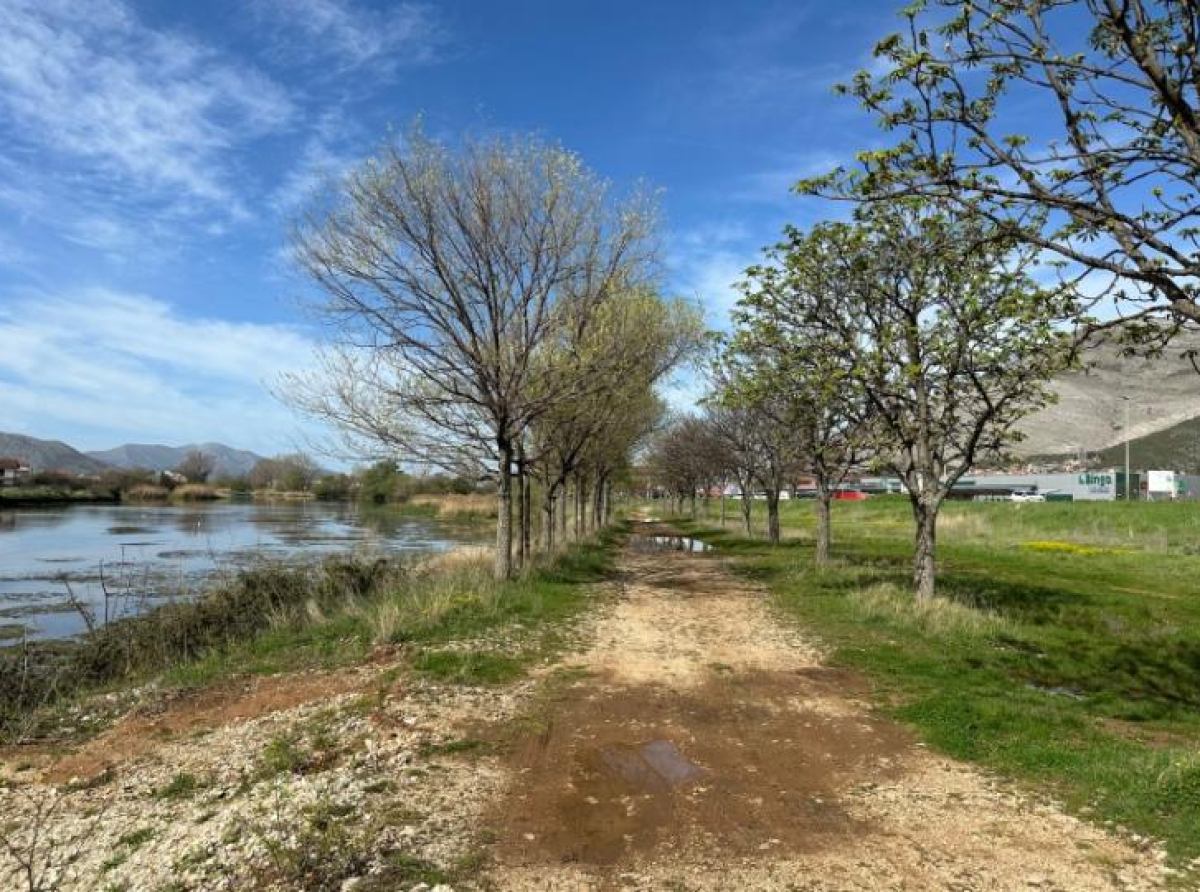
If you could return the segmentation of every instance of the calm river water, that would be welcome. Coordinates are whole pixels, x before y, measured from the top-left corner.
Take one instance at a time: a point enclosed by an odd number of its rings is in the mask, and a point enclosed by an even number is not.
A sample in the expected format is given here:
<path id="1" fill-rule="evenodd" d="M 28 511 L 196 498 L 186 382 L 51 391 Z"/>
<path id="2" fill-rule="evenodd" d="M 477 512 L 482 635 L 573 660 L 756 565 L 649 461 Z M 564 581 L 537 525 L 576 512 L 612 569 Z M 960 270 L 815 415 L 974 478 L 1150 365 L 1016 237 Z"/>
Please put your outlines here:
<path id="1" fill-rule="evenodd" d="M 391 509 L 308 502 L 266 504 L 233 502 L 186 506 L 94 505 L 0 510 L 0 646 L 20 640 L 66 637 L 83 631 L 85 622 L 69 602 L 69 590 L 103 619 L 106 602 L 110 614 L 135 612 L 173 598 L 192 598 L 216 577 L 262 561 L 366 549 L 389 553 L 435 551 L 482 539 L 481 531 L 424 517 L 404 516 Z"/>

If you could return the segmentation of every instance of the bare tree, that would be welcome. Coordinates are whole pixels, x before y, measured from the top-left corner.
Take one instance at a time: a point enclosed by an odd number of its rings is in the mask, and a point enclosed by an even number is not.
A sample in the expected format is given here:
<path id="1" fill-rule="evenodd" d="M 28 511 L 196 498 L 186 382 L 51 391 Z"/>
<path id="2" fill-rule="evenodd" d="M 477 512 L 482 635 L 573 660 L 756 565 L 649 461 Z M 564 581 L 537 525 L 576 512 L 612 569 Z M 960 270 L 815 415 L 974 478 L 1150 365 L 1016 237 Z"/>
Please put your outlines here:
<path id="1" fill-rule="evenodd" d="M 1053 251 L 1080 270 L 1101 297 L 1116 296 L 1124 331 L 1141 340 L 1160 345 L 1183 324 L 1200 325 L 1200 47 L 1200 13 L 1194 0 L 1010 0 L 924 0 L 907 7 L 908 29 L 879 42 L 875 54 L 890 69 L 878 77 L 863 71 L 844 90 L 856 96 L 900 141 L 887 149 L 862 154 L 864 169 L 802 184 L 802 189 L 853 198 L 922 194 L 979 209 L 1032 244 Z M 1047 139 L 1007 129 L 1033 120 L 1054 123 L 1058 131 Z"/>
<path id="2" fill-rule="evenodd" d="M 730 479 L 737 485 L 744 529 L 747 536 L 752 535 L 752 504 L 755 481 L 755 470 L 762 462 L 756 450 L 755 419 L 750 411 L 741 407 L 724 405 L 718 400 L 710 400 L 706 408 L 706 418 L 719 444 L 723 477 L 726 487 Z"/>
<path id="3" fill-rule="evenodd" d="M 190 483 L 203 483 L 207 481 L 215 469 L 216 459 L 211 455 L 199 450 L 190 450 L 176 467 L 175 472 L 180 474 Z"/>
<path id="4" fill-rule="evenodd" d="M 653 215 L 639 196 L 619 204 L 574 154 L 531 138 L 469 140 L 456 152 L 414 129 L 346 177 L 325 205 L 311 212 L 295 230 L 297 262 L 324 295 L 323 312 L 335 331 L 335 342 L 325 354 L 325 374 L 291 379 L 288 386 L 293 402 L 341 427 L 359 451 L 398 451 L 407 461 L 432 463 L 455 473 L 489 470 L 499 488 L 495 575 L 506 579 L 512 572 L 512 472 L 519 442 L 530 424 L 554 406 L 592 393 L 599 383 L 578 363 L 566 374 L 550 374 L 538 357 L 565 331 L 586 329 L 606 302 L 624 299 L 651 274 Z"/>

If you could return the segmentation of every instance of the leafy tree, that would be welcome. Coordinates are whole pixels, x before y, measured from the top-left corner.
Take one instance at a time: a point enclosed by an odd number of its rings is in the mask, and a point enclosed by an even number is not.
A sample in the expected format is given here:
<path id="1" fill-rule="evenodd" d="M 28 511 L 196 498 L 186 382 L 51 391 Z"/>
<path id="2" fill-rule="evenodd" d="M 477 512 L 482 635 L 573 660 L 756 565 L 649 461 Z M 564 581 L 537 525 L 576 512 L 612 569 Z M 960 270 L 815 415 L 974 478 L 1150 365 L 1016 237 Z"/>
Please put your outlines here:
<path id="1" fill-rule="evenodd" d="M 376 504 L 381 504 L 399 499 L 402 495 L 401 488 L 407 477 L 401 472 L 397 463 L 393 460 L 380 460 L 360 473 L 358 491 L 360 500 Z"/>
<path id="2" fill-rule="evenodd" d="M 937 517 L 945 497 L 980 454 L 1001 451 L 1018 437 L 1012 425 L 1051 398 L 1046 381 L 1073 362 L 1072 338 L 1062 325 L 1078 311 L 1070 290 L 1040 287 L 1033 278 L 1037 251 L 1022 246 L 1011 231 L 981 217 L 948 212 L 945 207 L 912 197 L 889 204 L 865 204 L 855 224 L 820 224 L 807 237 L 795 234 L 786 260 L 789 288 L 755 308 L 776 332 L 840 347 L 846 362 L 839 379 L 861 395 L 861 420 L 874 430 L 876 456 L 902 478 L 911 503 L 915 524 L 914 586 L 919 597 L 931 598 L 935 590 Z"/>
<path id="3" fill-rule="evenodd" d="M 831 539 L 831 503 L 834 490 L 863 454 L 870 428 L 865 398 L 853 380 L 850 358 L 840 334 L 801 322 L 810 296 L 835 287 L 822 263 L 820 238 L 812 239 L 792 227 L 785 231 L 785 241 L 768 250 L 766 263 L 749 269 L 741 288 L 743 295 L 734 313 L 735 332 L 727 351 L 726 364 L 735 373 L 724 387 L 724 400 L 749 406 L 778 406 L 783 415 L 774 422 L 785 424 L 792 436 L 799 463 L 813 476 L 816 492 L 816 562 L 820 567 L 828 562 Z"/>
<path id="4" fill-rule="evenodd" d="M 349 475 L 340 473 L 324 475 L 318 480 L 313 488 L 313 492 L 316 498 L 323 501 L 342 501 L 347 499 L 352 495 L 354 481 Z"/>
<path id="5" fill-rule="evenodd" d="M 1200 325 L 1200 93 L 1200 20 L 1194 0 L 1005 0 L 922 0 L 906 8 L 908 31 L 883 39 L 875 53 L 890 69 L 877 76 L 862 71 L 847 88 L 900 141 L 888 149 L 862 154 L 863 169 L 803 183 L 800 189 L 858 200 L 864 193 L 883 201 L 905 193 L 932 196 L 987 214 L 998 226 L 1016 228 L 1026 242 L 1057 253 L 1103 298 L 1114 296 L 1125 320 L 1123 330 L 1132 337 L 1160 345 L 1183 325 Z M 1020 128 L 1031 119 L 1056 126 L 1050 139 L 1033 139 Z"/>

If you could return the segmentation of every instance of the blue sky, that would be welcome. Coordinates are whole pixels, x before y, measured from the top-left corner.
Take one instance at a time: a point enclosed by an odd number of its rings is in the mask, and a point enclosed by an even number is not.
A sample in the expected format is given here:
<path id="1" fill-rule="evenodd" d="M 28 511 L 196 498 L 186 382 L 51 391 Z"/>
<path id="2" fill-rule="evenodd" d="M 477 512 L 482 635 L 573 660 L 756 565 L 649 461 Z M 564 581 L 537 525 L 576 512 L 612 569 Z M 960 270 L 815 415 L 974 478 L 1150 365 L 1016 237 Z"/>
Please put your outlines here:
<path id="1" fill-rule="evenodd" d="M 643 180 L 663 190 L 665 283 L 671 292 L 703 301 L 715 326 L 733 300 L 729 286 L 786 222 L 805 223 L 837 211 L 787 192 L 797 178 L 827 169 L 882 138 L 871 120 L 831 86 L 870 63 L 873 43 L 897 25 L 898 2 L 546 2 L 535 0 L 386 3 L 363 0 L 146 0 L 0 0 L 0 428 L 98 449 L 129 441 L 179 443 L 214 439 L 269 454 L 302 445 L 313 431 L 268 394 L 279 373 L 304 367 L 319 334 L 296 308 L 304 285 L 288 270 L 284 253 L 288 217 L 317 181 L 369 155 L 390 126 L 402 128 L 420 113 L 429 132 L 451 138 L 467 130 L 533 131 L 580 153 L 590 166 L 620 186 Z"/>

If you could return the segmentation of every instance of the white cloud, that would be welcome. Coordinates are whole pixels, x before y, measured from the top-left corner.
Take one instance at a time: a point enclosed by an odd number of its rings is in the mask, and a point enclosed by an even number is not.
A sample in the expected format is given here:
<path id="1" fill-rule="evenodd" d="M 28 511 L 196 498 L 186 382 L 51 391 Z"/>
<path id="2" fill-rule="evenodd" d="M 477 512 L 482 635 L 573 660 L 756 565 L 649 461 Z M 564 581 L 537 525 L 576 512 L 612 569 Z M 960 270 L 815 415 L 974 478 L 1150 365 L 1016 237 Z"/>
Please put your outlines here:
<path id="1" fill-rule="evenodd" d="M 676 233 L 671 240 L 672 250 L 668 263 L 674 285 L 686 297 L 698 300 L 705 307 L 706 321 L 710 327 L 728 328 L 729 314 L 740 295 L 735 286 L 743 279 L 746 268 L 762 261 L 762 255 L 749 228 L 739 221 L 728 220 Z"/>
<path id="2" fill-rule="evenodd" d="M 105 176 L 120 183 L 187 200 L 223 204 L 236 211 L 240 205 L 230 182 L 229 154 L 238 145 L 283 127 L 294 111 L 284 90 L 259 71 L 236 63 L 190 37 L 146 28 L 121 0 L 98 0 L 83 7 L 65 0 L 0 0 L 0 30 L 5 36 L 4 52 L 0 54 L 0 119 L 7 118 L 10 134 L 36 152 L 35 163 L 44 170 L 46 156 L 65 155 L 92 164 L 88 177 Z"/>
<path id="3" fill-rule="evenodd" d="M 424 3 L 401 2 L 384 9 L 373 9 L 352 0 L 257 0 L 260 16 L 275 23 L 280 30 L 280 51 L 283 56 L 310 62 L 321 60 L 341 73 L 369 66 L 377 72 L 392 72 L 400 67 L 433 62 L 445 40 L 444 32 L 433 9 Z"/>
<path id="4" fill-rule="evenodd" d="M 297 420 L 268 391 L 281 372 L 306 368 L 314 354 L 313 344 L 304 334 L 289 326 L 187 317 L 159 299 L 101 289 L 90 289 L 66 295 L 31 294 L 0 298 L 0 405 L 4 405 L 4 427 L 24 430 L 34 435 L 59 437 L 81 448 L 97 448 L 135 439 L 175 443 L 214 439 L 266 452 L 276 451 L 296 439 Z"/>

